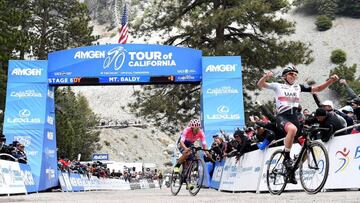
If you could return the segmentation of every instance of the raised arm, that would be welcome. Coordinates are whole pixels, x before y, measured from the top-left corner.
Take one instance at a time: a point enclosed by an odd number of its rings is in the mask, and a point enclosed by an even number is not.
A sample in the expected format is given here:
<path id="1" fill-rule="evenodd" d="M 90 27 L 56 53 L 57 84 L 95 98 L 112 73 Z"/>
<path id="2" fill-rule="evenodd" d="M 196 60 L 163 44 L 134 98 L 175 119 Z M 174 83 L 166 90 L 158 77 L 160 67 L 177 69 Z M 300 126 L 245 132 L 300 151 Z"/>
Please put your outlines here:
<path id="1" fill-rule="evenodd" d="M 269 84 L 265 81 L 268 81 L 266 80 L 273 76 L 273 74 L 270 70 L 269 72 L 265 73 L 262 78 L 258 81 L 257 86 L 260 88 L 267 88 Z"/>
<path id="2" fill-rule="evenodd" d="M 340 78 L 335 74 L 331 76 L 327 81 L 322 84 L 317 86 L 313 86 L 311 92 L 314 93 L 322 91 L 329 86 L 338 80 Z"/>

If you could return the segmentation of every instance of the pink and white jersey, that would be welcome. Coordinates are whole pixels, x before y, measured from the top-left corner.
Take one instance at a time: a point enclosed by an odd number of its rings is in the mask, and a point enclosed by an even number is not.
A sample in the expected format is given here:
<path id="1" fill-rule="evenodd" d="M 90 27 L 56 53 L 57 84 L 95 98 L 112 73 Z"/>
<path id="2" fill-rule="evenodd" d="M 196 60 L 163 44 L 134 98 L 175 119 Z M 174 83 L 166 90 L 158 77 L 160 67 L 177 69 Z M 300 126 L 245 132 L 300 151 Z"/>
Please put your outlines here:
<path id="1" fill-rule="evenodd" d="M 206 141 L 204 133 L 202 130 L 198 130 L 200 131 L 195 135 L 192 130 L 191 127 L 186 127 L 181 136 L 181 141 L 185 142 L 185 140 L 193 144 L 195 141 L 200 140 L 204 148 L 205 146 L 206 148 Z"/>
<path id="2" fill-rule="evenodd" d="M 300 99 L 300 92 L 311 92 L 311 87 L 305 87 L 304 85 L 294 84 L 294 85 L 275 83 L 269 83 L 268 87 L 266 88 L 274 90 L 276 95 L 276 105 L 277 113 L 281 113 L 286 111 L 294 107 L 299 107 Z"/>

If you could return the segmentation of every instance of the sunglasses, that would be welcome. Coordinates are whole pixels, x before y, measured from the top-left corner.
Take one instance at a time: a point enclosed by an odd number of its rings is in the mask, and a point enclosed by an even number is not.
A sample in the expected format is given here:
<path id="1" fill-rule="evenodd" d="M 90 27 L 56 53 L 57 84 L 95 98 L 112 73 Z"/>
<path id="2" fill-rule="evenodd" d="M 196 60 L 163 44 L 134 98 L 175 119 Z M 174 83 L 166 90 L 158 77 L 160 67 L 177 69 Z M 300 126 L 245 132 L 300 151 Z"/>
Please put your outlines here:
<path id="1" fill-rule="evenodd" d="M 287 74 L 294 77 L 296 77 L 298 76 L 298 74 L 294 72 L 291 72 Z"/>

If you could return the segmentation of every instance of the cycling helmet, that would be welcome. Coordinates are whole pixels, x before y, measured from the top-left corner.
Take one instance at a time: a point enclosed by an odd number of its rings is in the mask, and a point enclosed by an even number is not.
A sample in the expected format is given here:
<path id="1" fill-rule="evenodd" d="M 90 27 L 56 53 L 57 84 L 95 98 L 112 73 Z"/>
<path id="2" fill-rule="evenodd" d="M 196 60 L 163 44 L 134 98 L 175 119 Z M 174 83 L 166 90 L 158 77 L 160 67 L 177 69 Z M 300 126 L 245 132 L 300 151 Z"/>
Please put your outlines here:
<path id="1" fill-rule="evenodd" d="M 298 73 L 298 71 L 295 67 L 290 65 L 291 66 L 286 67 L 283 71 L 282 74 L 282 76 L 284 76 L 288 73 L 290 72 L 294 72 Z"/>
<path id="2" fill-rule="evenodd" d="M 201 122 L 197 119 L 192 119 L 189 123 L 189 125 L 188 126 L 192 128 L 199 127 L 201 127 Z"/>

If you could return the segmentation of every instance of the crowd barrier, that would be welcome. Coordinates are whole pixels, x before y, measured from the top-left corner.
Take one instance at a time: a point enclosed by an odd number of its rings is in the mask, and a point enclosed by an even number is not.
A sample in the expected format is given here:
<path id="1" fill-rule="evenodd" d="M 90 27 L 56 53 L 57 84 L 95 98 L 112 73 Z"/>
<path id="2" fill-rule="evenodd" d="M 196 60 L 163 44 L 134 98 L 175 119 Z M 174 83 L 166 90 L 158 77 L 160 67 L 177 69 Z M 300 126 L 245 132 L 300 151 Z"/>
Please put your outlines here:
<path id="1" fill-rule="evenodd" d="M 255 192 L 268 191 L 266 183 L 266 167 L 270 157 L 275 150 L 279 149 L 283 149 L 282 145 L 281 147 L 277 147 L 269 148 L 263 151 L 258 150 L 247 153 L 242 156 L 238 162 L 235 158 L 236 157 L 228 158 L 224 161 L 216 163 L 210 187 L 224 191 L 230 191 L 234 192 L 245 191 L 253 191 Z M 360 133 L 336 137 L 324 144 L 328 150 L 330 165 L 328 179 L 323 189 L 356 189 L 360 188 L 360 160 Z M 299 181 L 297 185 L 289 184 L 287 185 L 286 190 L 303 190 Z M 291 153 L 292 158 L 296 154 L 298 154 L 301 148 L 299 144 L 294 144 Z M 298 170 L 295 177 L 299 180 L 299 179 Z"/>
<path id="2" fill-rule="evenodd" d="M 36 192 L 37 188 L 33 176 L 31 172 L 30 166 L 16 162 L 8 161 L 4 160 L 0 160 L 0 195 L 21 194 L 25 194 L 33 192 Z"/>
<path id="3" fill-rule="evenodd" d="M 158 181 L 148 180 L 143 179 L 138 182 L 134 182 L 130 183 L 122 179 L 99 178 L 95 176 L 88 177 L 85 175 L 73 173 L 59 172 L 59 180 L 61 188 L 63 192 L 76 192 L 80 191 L 99 190 L 125 190 L 146 189 L 159 187 Z"/>
<path id="4" fill-rule="evenodd" d="M 140 180 L 139 182 L 131 183 L 124 181 L 126 180 L 118 179 L 98 178 L 94 176 L 89 177 L 85 175 L 73 173 L 62 172 L 58 171 L 59 182 L 62 192 L 77 192 L 81 191 L 102 190 L 128 190 L 141 189 L 158 188 L 159 186 L 158 181 L 146 180 Z M 0 160 L 0 195 L 23 194 L 38 192 L 37 189 L 36 183 L 34 179 L 29 165 L 23 164 L 17 162 L 2 160 Z"/>

